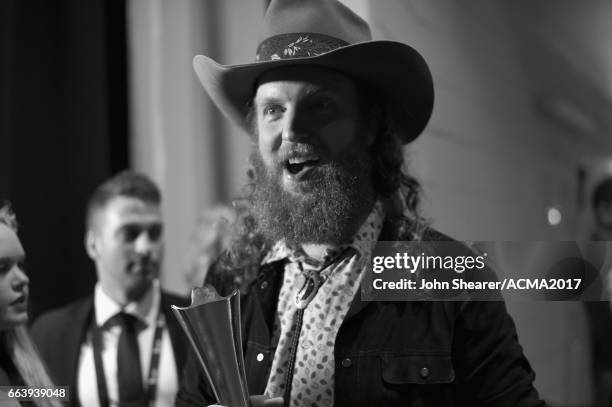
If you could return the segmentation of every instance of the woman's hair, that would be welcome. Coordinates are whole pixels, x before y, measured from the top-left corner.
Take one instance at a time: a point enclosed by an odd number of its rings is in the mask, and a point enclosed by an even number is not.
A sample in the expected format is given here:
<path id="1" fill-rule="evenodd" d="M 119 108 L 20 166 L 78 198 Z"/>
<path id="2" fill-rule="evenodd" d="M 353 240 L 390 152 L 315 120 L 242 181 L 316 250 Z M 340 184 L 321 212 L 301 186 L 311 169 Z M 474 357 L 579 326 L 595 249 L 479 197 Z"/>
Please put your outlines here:
<path id="1" fill-rule="evenodd" d="M 9 357 L 17 371 L 23 380 L 25 385 L 32 388 L 38 388 L 54 386 L 31 340 L 24 323 L 16 327 L 3 330 L 0 331 L 0 346 L 7 356 Z M 9 204 L 5 203 L 0 208 L 0 223 L 4 224 L 16 232 L 17 230 L 17 219 Z M 61 403 L 52 399 L 41 398 L 35 401 L 36 405 L 40 407 L 61 407 Z"/>
<path id="2" fill-rule="evenodd" d="M 0 223 L 4 224 L 10 228 L 17 233 L 17 222 L 15 214 L 11 208 L 10 203 L 7 202 L 0 205 Z"/>
<path id="3" fill-rule="evenodd" d="M 231 246 L 233 235 L 233 225 L 235 221 L 236 215 L 234 208 L 224 205 L 218 205 L 216 206 L 207 208 L 202 211 L 198 219 L 197 224 L 188 247 L 189 268 L 185 276 L 188 286 L 200 286 L 211 264 L 225 251 Z"/>
<path id="4" fill-rule="evenodd" d="M 33 388 L 41 388 L 54 386 L 30 338 L 25 325 L 21 325 L 7 330 L 0 331 L 0 345 L 12 361 L 17 371 L 23 380 L 25 386 Z M 52 399 L 44 398 L 40 398 L 35 401 L 36 405 L 40 407 L 59 407 L 63 405 L 60 402 Z"/>

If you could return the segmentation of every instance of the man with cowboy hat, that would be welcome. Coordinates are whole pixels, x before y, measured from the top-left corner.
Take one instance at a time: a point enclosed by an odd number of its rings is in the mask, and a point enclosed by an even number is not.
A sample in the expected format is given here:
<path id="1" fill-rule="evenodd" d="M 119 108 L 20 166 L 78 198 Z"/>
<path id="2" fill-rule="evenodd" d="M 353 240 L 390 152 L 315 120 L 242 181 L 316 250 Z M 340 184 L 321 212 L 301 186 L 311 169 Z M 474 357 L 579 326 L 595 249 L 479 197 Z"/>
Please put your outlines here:
<path id="1" fill-rule="evenodd" d="M 264 405 L 321 406 L 433 405 L 438 406 L 542 406 L 533 384 L 534 375 L 517 340 L 515 327 L 502 302 L 361 302 L 359 286 L 376 241 L 445 240 L 450 239 L 428 227 L 417 212 L 419 184 L 403 172 L 402 145 L 413 141 L 427 125 L 433 106 L 433 85 L 428 66 L 418 52 L 403 43 L 372 40 L 368 24 L 337 0 L 272 0 L 266 13 L 255 63 L 225 67 L 204 56 L 195 56 L 194 68 L 206 91 L 222 112 L 251 135 L 253 147 L 250 159 L 248 207 L 238 223 L 236 243 L 212 268 L 207 279 L 225 294 L 235 287 L 241 288 L 244 357 L 250 394 L 269 396 Z M 200 406 L 214 403 L 214 397 L 194 357 L 189 359 L 177 400 L 177 406 Z M 260 396 L 251 402 L 261 406 Z"/>

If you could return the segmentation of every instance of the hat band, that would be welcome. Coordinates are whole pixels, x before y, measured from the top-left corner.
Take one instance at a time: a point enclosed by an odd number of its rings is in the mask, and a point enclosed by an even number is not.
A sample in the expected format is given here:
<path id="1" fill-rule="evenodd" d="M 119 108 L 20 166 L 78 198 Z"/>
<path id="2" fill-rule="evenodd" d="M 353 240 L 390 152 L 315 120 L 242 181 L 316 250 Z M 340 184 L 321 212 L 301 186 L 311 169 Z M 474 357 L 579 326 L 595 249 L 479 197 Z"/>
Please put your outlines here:
<path id="1" fill-rule="evenodd" d="M 286 34 L 282 34 L 271 37 L 261 42 L 257 50 L 256 61 L 264 61 L 310 57 L 317 56 L 335 50 L 335 49 L 349 45 L 346 41 L 333 37 L 322 34 L 312 33 L 290 33 Z"/>

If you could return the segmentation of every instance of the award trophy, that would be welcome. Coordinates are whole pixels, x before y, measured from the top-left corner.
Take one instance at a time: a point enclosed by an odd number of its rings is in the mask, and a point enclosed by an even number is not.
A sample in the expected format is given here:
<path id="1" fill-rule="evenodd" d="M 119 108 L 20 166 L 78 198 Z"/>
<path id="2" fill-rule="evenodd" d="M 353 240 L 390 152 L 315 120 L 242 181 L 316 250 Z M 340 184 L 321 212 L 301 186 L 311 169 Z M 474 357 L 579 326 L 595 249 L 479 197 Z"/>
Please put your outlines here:
<path id="1" fill-rule="evenodd" d="M 240 319 L 240 298 L 237 290 L 227 297 L 221 297 L 212 286 L 195 287 L 191 294 L 191 305 L 187 307 L 180 307 L 172 306 L 173 311 L 190 341 L 211 386 L 218 403 L 230 407 L 249 407 L 249 401 L 242 347 Z"/>

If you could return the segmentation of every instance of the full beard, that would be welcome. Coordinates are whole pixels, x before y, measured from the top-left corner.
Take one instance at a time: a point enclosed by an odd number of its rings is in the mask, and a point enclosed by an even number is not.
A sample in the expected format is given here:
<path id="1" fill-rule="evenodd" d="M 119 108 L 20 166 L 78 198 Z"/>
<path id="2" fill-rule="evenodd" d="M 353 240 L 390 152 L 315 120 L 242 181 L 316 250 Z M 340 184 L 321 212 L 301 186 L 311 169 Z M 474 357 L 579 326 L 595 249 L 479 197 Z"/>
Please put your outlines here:
<path id="1" fill-rule="evenodd" d="M 337 160 L 325 163 L 313 169 L 308 180 L 304 182 L 299 194 L 291 194 L 282 187 L 283 168 L 280 164 L 269 170 L 263 161 L 258 149 L 254 147 L 249 160 L 254 170 L 254 189 L 252 197 L 252 212 L 257 224 L 257 230 L 273 242 L 283 239 L 290 248 L 308 243 L 338 245 L 349 242 L 373 206 L 375 196 L 371 182 L 372 160 L 369 152 L 364 149 L 349 151 Z"/>

